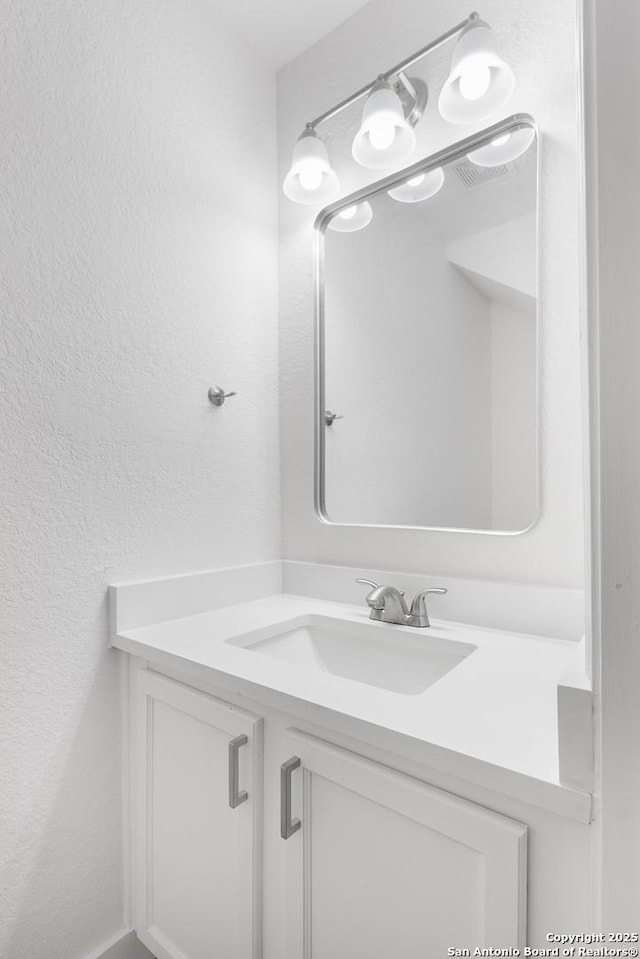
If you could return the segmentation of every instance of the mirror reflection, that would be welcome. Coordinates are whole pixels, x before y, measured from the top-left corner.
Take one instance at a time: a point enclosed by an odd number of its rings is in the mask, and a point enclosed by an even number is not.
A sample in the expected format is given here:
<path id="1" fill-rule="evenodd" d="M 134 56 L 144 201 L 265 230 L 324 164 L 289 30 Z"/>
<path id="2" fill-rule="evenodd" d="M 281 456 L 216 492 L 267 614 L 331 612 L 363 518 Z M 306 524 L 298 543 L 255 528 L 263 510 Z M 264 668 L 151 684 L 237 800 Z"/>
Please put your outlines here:
<path id="1" fill-rule="evenodd" d="M 535 520 L 538 509 L 537 420 L 537 153 L 535 131 L 530 123 L 503 124 L 435 163 L 427 161 L 320 218 L 318 325 L 319 344 L 317 508 L 324 519 L 334 523 L 424 527 L 512 532 L 527 529 Z"/>

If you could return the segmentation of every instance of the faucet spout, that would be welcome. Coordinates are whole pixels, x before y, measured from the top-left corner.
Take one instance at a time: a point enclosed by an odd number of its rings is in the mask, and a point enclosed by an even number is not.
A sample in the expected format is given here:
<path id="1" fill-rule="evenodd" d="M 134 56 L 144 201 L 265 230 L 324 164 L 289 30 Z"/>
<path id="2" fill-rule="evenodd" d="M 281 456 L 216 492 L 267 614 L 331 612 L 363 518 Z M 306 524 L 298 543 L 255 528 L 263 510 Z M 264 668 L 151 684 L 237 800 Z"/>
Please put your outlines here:
<path id="1" fill-rule="evenodd" d="M 366 596 L 366 601 L 370 608 L 379 610 L 384 609 L 385 603 L 385 597 L 388 587 L 384 586 L 378 586 Z"/>
<path id="2" fill-rule="evenodd" d="M 404 625 L 409 612 L 404 599 L 404 594 L 393 586 L 383 585 L 376 588 L 366 596 L 366 601 L 372 612 L 370 618 L 389 623 Z"/>

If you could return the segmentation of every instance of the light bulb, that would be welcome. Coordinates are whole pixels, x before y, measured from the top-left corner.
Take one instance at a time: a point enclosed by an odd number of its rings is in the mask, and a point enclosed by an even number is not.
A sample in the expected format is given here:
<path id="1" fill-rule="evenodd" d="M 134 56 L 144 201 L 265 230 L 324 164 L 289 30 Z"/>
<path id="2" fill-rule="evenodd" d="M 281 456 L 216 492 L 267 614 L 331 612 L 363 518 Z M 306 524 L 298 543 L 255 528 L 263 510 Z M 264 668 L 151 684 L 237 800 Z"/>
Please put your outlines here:
<path id="1" fill-rule="evenodd" d="M 448 122 L 456 124 L 469 124 L 488 119 L 504 107 L 514 90 L 515 80 L 512 70 L 499 54 L 496 42 L 488 25 L 475 15 L 471 17 L 456 44 L 452 56 L 450 72 L 439 94 L 438 105 L 441 116 Z"/>
<path id="2" fill-rule="evenodd" d="M 294 202 L 308 205 L 323 204 L 332 199 L 339 190 L 339 179 L 331 166 L 325 144 L 312 128 L 308 127 L 298 139 L 293 152 L 292 163 L 283 183 L 283 189 L 286 196 Z"/>
<path id="3" fill-rule="evenodd" d="M 374 86 L 365 103 L 361 126 L 353 141 L 352 154 L 355 160 L 363 166 L 373 169 L 381 169 L 407 160 L 415 147 L 416 139 L 411 125 L 405 116 L 401 99 L 387 81 L 379 81 Z"/>
<path id="4" fill-rule="evenodd" d="M 510 132 L 498 135 L 484 145 L 468 153 L 468 159 L 477 166 L 484 167 L 494 167 L 512 162 L 525 153 L 536 139 L 535 128 L 528 126 L 523 126 Z"/>
<path id="5" fill-rule="evenodd" d="M 393 199 L 403 203 L 415 203 L 431 198 L 439 192 L 444 183 L 444 170 L 439 167 L 435 169 L 416 174 L 388 191 L 389 196 Z"/>
<path id="6" fill-rule="evenodd" d="M 369 139 L 374 149 L 379 150 L 386 150 L 391 146 L 395 137 L 395 126 L 389 118 L 381 117 L 375 119 L 371 124 L 369 128 Z"/>
<path id="7" fill-rule="evenodd" d="M 373 213 L 372 208 L 369 202 L 364 201 L 359 203 L 353 204 L 337 212 L 328 222 L 328 229 L 340 233 L 351 233 L 356 232 L 366 227 L 371 221 Z"/>
<path id="8" fill-rule="evenodd" d="M 491 82 L 491 72 L 489 67 L 484 63 L 477 59 L 473 59 L 470 63 L 466 65 L 460 76 L 460 93 L 467 101 L 474 101 L 479 99 L 486 94 Z"/>
<path id="9" fill-rule="evenodd" d="M 318 164 L 312 163 L 306 163 L 299 169 L 299 178 L 301 186 L 306 190 L 311 191 L 317 190 L 322 181 L 322 169 Z"/>

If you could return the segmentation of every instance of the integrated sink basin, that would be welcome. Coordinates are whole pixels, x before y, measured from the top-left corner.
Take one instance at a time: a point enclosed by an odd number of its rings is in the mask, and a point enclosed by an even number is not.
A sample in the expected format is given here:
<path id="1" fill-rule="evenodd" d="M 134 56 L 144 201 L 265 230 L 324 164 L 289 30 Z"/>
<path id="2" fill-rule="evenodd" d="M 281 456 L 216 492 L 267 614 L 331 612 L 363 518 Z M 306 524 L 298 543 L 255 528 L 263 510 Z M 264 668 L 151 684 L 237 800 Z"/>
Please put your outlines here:
<path id="1" fill-rule="evenodd" d="M 308 615 L 264 628 L 226 641 L 250 652 L 300 666 L 318 673 L 330 674 L 368 685 L 407 695 L 420 694 L 455 667 L 477 648 L 473 644 L 441 638 L 433 628 L 413 629 L 373 622 L 355 623 L 318 615 Z"/>

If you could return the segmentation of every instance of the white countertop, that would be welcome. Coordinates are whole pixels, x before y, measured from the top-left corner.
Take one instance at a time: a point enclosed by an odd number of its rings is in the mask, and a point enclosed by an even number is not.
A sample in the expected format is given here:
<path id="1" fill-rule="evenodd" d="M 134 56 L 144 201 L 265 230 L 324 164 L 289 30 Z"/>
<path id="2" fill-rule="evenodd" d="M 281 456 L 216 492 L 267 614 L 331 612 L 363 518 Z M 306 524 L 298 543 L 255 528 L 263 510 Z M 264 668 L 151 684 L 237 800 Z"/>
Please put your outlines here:
<path id="1" fill-rule="evenodd" d="M 297 713 L 310 709 L 315 718 L 327 711 L 343 720 L 345 732 L 357 736 L 364 723 L 378 731 L 408 737 L 426 746 L 425 759 L 438 768 L 579 819 L 589 819 L 590 797 L 558 783 L 557 685 L 575 649 L 576 643 L 434 620 L 434 634 L 455 642 L 471 643 L 478 648 L 420 695 L 404 695 L 261 655 L 226 642 L 248 632 L 309 614 L 341 618 L 352 623 L 368 622 L 368 609 L 299 596 L 277 594 L 253 601 L 118 632 L 111 640 L 114 646 L 157 665 L 205 678 L 233 677 L 246 697 Z M 418 630 L 398 626 L 392 628 L 415 635 Z"/>

